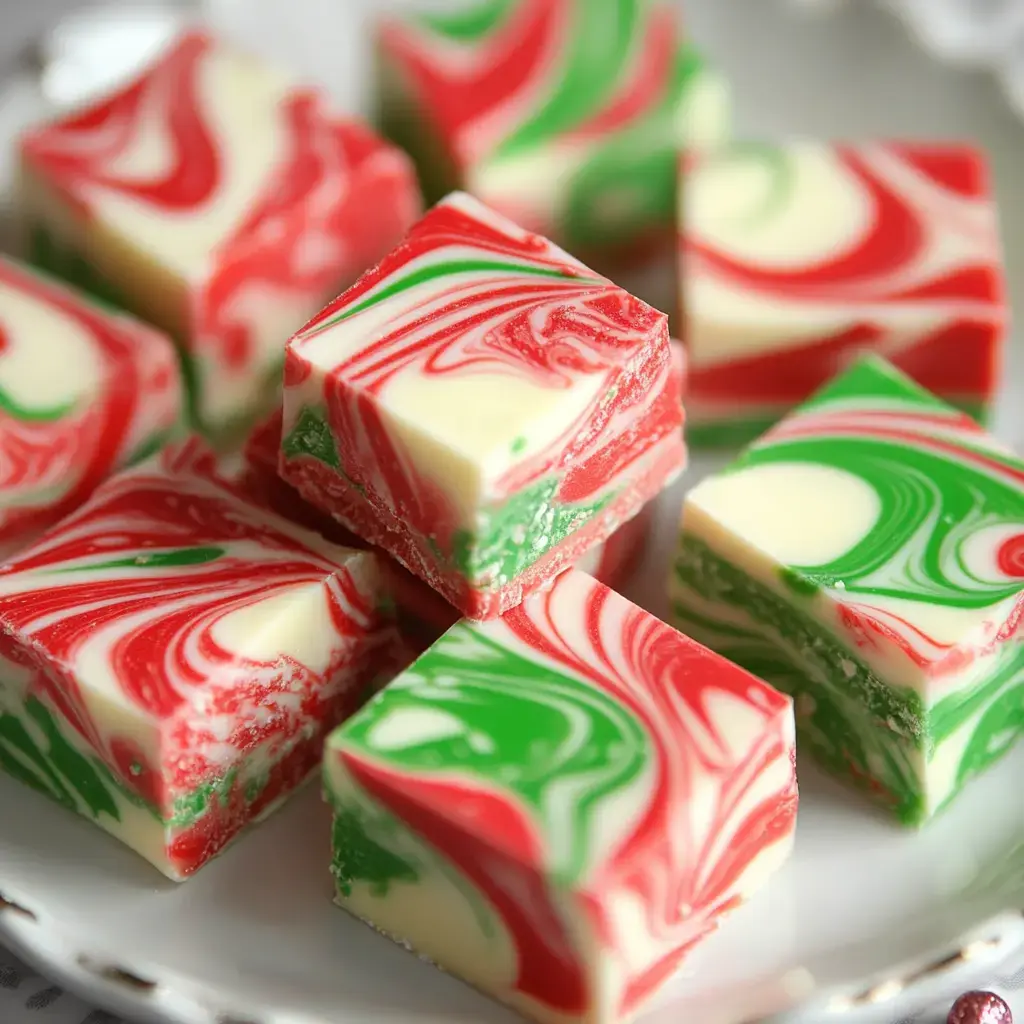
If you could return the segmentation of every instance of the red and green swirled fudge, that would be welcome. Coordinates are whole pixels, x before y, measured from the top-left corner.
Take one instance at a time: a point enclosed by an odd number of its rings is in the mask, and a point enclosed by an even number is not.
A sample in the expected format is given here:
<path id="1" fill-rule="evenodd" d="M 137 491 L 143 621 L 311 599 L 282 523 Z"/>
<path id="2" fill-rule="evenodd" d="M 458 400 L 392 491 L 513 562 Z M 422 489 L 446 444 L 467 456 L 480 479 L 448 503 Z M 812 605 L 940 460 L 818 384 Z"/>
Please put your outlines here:
<path id="1" fill-rule="evenodd" d="M 22 265 L 0 257 L 0 558 L 24 545 L 88 498 L 94 488 L 113 472 L 150 454 L 182 426 L 183 390 L 175 349 L 169 338 L 135 319 L 109 311 Z"/>
<path id="2" fill-rule="evenodd" d="M 729 133 L 728 88 L 679 30 L 677 5 L 663 0 L 617 0 L 611 5 L 594 0 L 481 0 L 469 11 L 441 13 L 435 8 L 384 21 L 378 34 L 379 96 L 383 129 L 415 156 L 430 201 L 461 187 L 530 230 L 549 237 L 571 251 L 606 260 L 614 249 L 620 257 L 673 235 L 678 147 L 716 144 Z"/>
<path id="3" fill-rule="evenodd" d="M 487 618 L 506 611 L 612 534 L 681 471 L 685 463 L 679 377 L 668 339 L 667 318 L 538 236 L 530 234 L 463 193 L 455 193 L 427 213 L 398 248 L 326 308 L 289 342 L 286 354 L 281 473 L 306 498 L 366 540 L 384 549 L 469 618 Z"/>
<path id="4" fill-rule="evenodd" d="M 176 338 L 186 367 L 195 423 L 211 435 L 227 439 L 265 409 L 279 385 L 282 341 L 397 242 L 422 208 L 409 158 L 359 123 L 334 113 L 320 94 L 200 31 L 187 31 L 122 89 L 27 132 L 21 143 L 21 206 L 35 261 L 151 321 Z"/>
<path id="5" fill-rule="evenodd" d="M 492 996 L 545 1024 L 608 1024 L 632 1018 L 724 914 L 745 900 L 782 864 L 791 849 L 797 804 L 791 700 L 676 631 L 580 571 L 571 570 L 498 620 L 459 623 L 327 741 L 324 791 L 334 810 L 333 864 L 338 904 L 384 933 Z"/>
<path id="6" fill-rule="evenodd" d="M 980 419 L 990 410 L 999 382 L 1007 317 L 1003 265 L 995 205 L 984 155 L 970 145 L 881 142 L 834 144 L 802 141 L 783 144 L 735 143 L 710 152 L 687 154 L 680 182 L 680 291 L 684 330 L 689 350 L 688 433 L 691 444 L 738 445 L 752 441 L 868 348 L 884 357 L 923 386 Z"/>
<path id="7" fill-rule="evenodd" d="M 1024 608 L 1024 464 L 967 416 L 932 396 L 878 357 L 868 357 L 837 378 L 747 450 L 725 470 L 688 493 L 670 588 L 675 625 L 794 696 L 801 741 L 828 769 L 873 793 L 903 823 L 920 824 L 950 803 L 968 781 L 1007 752 L 1024 730 L 1024 647 L 1020 630 Z"/>
<path id="8" fill-rule="evenodd" d="M 324 736 L 361 703 L 379 668 L 389 664 L 393 634 L 383 603 L 379 560 L 372 554 L 338 547 L 257 507 L 215 470 L 213 456 L 192 441 L 172 447 L 101 485 L 87 503 L 10 562 L 0 566 L 0 768 L 94 822 L 176 880 L 189 876 L 228 843 L 247 823 L 268 813 L 320 763 Z"/>

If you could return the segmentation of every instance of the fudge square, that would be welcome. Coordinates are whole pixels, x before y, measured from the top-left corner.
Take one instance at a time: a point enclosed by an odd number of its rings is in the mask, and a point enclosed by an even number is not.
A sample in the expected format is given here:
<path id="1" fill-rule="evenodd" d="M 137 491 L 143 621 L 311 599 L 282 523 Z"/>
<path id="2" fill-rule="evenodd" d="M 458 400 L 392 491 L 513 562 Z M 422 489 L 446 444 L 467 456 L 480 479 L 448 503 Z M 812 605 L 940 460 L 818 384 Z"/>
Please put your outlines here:
<path id="1" fill-rule="evenodd" d="M 13 551 L 78 507 L 109 474 L 152 453 L 180 427 L 183 409 L 183 392 L 177 357 L 170 339 L 139 321 L 106 310 L 29 269 L 0 256 L 0 558 Z"/>
<path id="2" fill-rule="evenodd" d="M 466 616 L 481 619 L 501 614 L 606 538 L 681 471 L 685 461 L 678 371 L 671 354 L 665 317 L 538 236 L 526 232 L 463 193 L 452 194 L 426 214 L 397 249 L 326 308 L 287 344 L 280 472 L 303 496 L 419 575 Z"/>
<path id="3" fill-rule="evenodd" d="M 786 145 L 737 143 L 714 152 L 687 155 L 681 182 L 681 290 L 684 339 L 689 347 L 688 429 L 695 444 L 742 444 L 753 439 L 867 349 L 881 355 L 925 387 L 983 421 L 997 389 L 1007 315 L 996 213 L 984 157 L 971 147 L 954 144 L 869 143 L 854 145 L 797 142 Z"/>
<path id="4" fill-rule="evenodd" d="M 339 905 L 436 964 L 539 1022 L 608 1024 L 629 1018 L 670 976 L 687 952 L 714 928 L 721 915 L 747 899 L 783 862 L 791 850 L 797 806 L 792 705 L 788 698 L 679 633 L 580 571 L 570 570 L 502 618 L 479 624 L 464 619 L 327 741 L 324 792 L 334 811 L 332 866 Z"/>
<path id="5" fill-rule="evenodd" d="M 25 134 L 21 144 L 21 197 L 34 260 L 108 297 L 166 330 L 178 341 L 188 371 L 195 422 L 219 438 L 260 411 L 279 383 L 283 341 L 334 295 L 389 250 L 419 213 L 420 201 L 412 167 L 404 155 L 355 122 L 334 115 L 315 91 L 301 87 L 201 32 L 185 33 L 135 80 L 97 102 Z"/>
<path id="6" fill-rule="evenodd" d="M 379 112 L 384 132 L 414 155 L 429 202 L 461 187 L 530 230 L 550 237 L 571 252 L 606 257 L 615 249 L 621 257 L 657 238 L 670 240 L 673 232 L 677 151 L 681 145 L 711 145 L 727 137 L 729 124 L 728 91 L 723 78 L 708 68 L 690 41 L 680 37 L 677 6 L 664 0 L 627 0 L 612 5 L 586 0 L 487 0 L 479 13 L 419 13 L 383 20 L 378 34 Z"/>
<path id="7" fill-rule="evenodd" d="M 211 858 L 249 822 L 266 815 L 319 764 L 325 735 L 357 706 L 393 638 L 381 605 L 378 561 L 372 554 L 341 548 L 257 508 L 217 473 L 210 453 L 189 440 L 102 484 L 88 503 L 12 561 L 0 566 L 0 768 L 97 823 L 174 880 L 184 879 Z"/>
<path id="8" fill-rule="evenodd" d="M 878 357 L 867 357 L 822 390 L 719 474 L 699 484 L 687 497 L 670 591 L 675 625 L 794 696 L 802 744 L 830 770 L 872 792 L 904 824 L 920 824 L 949 803 L 969 779 L 995 762 L 1024 731 L 1024 652 L 1018 631 L 1024 602 L 1024 463 L 986 434 L 973 420 L 936 399 Z"/>

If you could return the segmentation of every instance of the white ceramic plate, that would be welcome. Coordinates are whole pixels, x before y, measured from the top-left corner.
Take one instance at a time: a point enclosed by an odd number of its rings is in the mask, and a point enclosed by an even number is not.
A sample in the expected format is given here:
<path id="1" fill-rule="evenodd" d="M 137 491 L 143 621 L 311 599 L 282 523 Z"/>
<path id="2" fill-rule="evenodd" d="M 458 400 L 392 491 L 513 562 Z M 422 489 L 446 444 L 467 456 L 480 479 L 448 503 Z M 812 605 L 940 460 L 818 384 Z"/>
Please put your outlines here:
<path id="1" fill-rule="evenodd" d="M 65 987 L 113 1010 L 177 1024 L 451 1024 L 458 1021 L 511 1022 L 516 1017 L 397 947 L 332 906 L 328 869 L 328 814 L 312 785 L 186 884 L 177 888 L 98 829 L 6 778 L 0 778 L 0 896 L 10 904 L 0 911 L 0 940 Z M 991 979 L 999 962 L 1024 950 L 1024 819 L 1024 746 L 970 788 L 948 814 L 917 835 L 898 828 L 858 797 L 801 764 L 801 807 L 795 857 L 767 889 L 725 923 L 642 1020 L 647 1024 L 737 1024 L 788 1010 L 811 1024 L 868 1020 L 888 1024 L 910 1011 Z M 682 487 L 662 498 L 656 542 L 632 596 L 657 611 Z M 684 483 L 692 483 L 704 467 L 696 466 Z"/>
<path id="2" fill-rule="evenodd" d="M 8 779 L 0 776 L 0 940 L 53 979 L 92 1002 L 138 1019 L 182 1024 L 497 1024 L 517 1020 L 512 1014 L 399 949 L 332 906 L 328 871 L 328 816 L 313 785 L 183 887 L 175 887 L 103 833 Z M 796 855 L 781 875 L 695 954 L 643 1020 L 648 1024 L 740 1024 L 777 1014 L 787 1022 L 887 1024 L 993 978 L 999 964 L 1024 958 L 1024 746 L 971 788 L 951 812 L 918 835 L 899 830 L 862 800 L 801 764 L 802 802 Z M 682 490 L 679 486 L 659 502 L 658 538 L 630 596 L 658 612 Z M 1024 400 L 1005 408 L 1006 437 L 1024 438 Z M 710 464 L 695 465 L 682 485 L 691 485 Z M 9 120 L 30 108 L 0 105 Z"/>

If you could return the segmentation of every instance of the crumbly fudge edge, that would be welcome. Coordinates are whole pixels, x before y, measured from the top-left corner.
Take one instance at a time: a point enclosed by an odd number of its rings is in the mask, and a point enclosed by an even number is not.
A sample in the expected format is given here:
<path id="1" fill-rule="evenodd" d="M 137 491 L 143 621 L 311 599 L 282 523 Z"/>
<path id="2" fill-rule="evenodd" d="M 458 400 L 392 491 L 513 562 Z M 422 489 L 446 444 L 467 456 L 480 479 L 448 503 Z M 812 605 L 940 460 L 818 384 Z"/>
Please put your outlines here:
<path id="1" fill-rule="evenodd" d="M 92 822 L 144 858 L 171 880 L 182 881 L 233 842 L 248 824 L 267 815 L 318 767 L 317 744 L 294 742 L 286 746 L 268 769 L 247 775 L 243 764 L 236 764 L 204 780 L 193 791 L 175 796 L 171 807 L 163 810 L 151 799 L 128 787 L 81 738 L 51 703 L 32 694 L 17 708 L 8 703 L 0 713 L 0 769 L 13 778 Z M 128 771 L 140 781 L 140 790 L 156 770 L 137 759 L 128 764 Z"/>
<path id="2" fill-rule="evenodd" d="M 345 528 L 382 547 L 405 568 L 428 583 L 450 603 L 471 618 L 484 619 L 503 613 L 516 605 L 549 576 L 572 564 L 579 556 L 605 540 L 684 470 L 687 461 L 681 432 L 675 431 L 660 440 L 658 449 L 644 454 L 652 464 L 576 524 L 555 543 L 547 545 L 539 556 L 514 577 L 480 585 L 466 579 L 452 555 L 444 553 L 436 541 L 419 535 L 361 486 L 346 479 L 337 468 L 308 453 L 296 453 L 284 458 L 285 477 L 309 502 L 321 508 L 330 507 L 332 516 Z M 521 559 L 525 544 L 511 536 L 502 539 Z M 561 514 L 563 524 L 579 515 L 578 509 L 570 505 Z"/>
<path id="3" fill-rule="evenodd" d="M 436 536 L 423 535 L 400 517 L 380 495 L 347 474 L 326 409 L 321 405 L 302 404 L 281 441 L 280 473 L 310 504 L 329 511 L 340 524 L 370 542 L 382 546 L 405 567 L 435 587 L 451 603 L 473 618 L 484 618 L 515 606 L 520 598 L 500 598 L 503 591 L 529 591 L 529 580 L 544 564 L 573 561 L 588 548 L 606 539 L 686 467 L 686 449 L 683 440 L 679 371 L 670 351 L 668 371 L 659 390 L 651 389 L 645 409 L 625 435 L 634 445 L 645 439 L 646 448 L 620 468 L 586 501 L 565 501 L 557 497 L 568 475 L 585 460 L 580 459 L 539 479 L 499 503 L 479 508 L 474 528 L 458 527 L 443 546 Z M 612 403 L 620 387 L 630 386 L 643 361 L 623 369 L 595 405 L 591 416 L 600 419 L 603 406 Z M 467 594 L 482 594 L 481 608 L 467 602 Z"/>
<path id="4" fill-rule="evenodd" d="M 677 627 L 793 697 L 802 742 L 830 773 L 846 778 L 890 807 L 901 824 L 919 826 L 946 807 L 971 777 L 990 767 L 1024 731 L 1024 718 L 1016 709 L 1024 698 L 1024 649 L 1008 643 L 990 672 L 966 690 L 953 690 L 938 702 L 926 703 L 916 691 L 890 687 L 829 630 L 735 565 L 684 526 L 669 581 L 673 622 Z M 952 787 L 944 794 L 928 790 L 928 767 L 954 743 L 963 749 Z M 868 719 L 870 728 L 858 729 L 856 723 Z M 845 746 L 836 745 L 837 733 Z"/>
<path id="5" fill-rule="evenodd" d="M 345 677 L 328 698 L 332 713 L 312 731 L 300 729 L 257 768 L 264 750 L 274 745 L 276 734 L 221 771 L 209 774 L 191 790 L 168 795 L 163 780 L 168 764 L 146 764 L 146 751 L 123 749 L 130 761 L 121 768 L 138 783 L 132 789 L 70 724 L 59 708 L 42 694 L 13 694 L 0 677 L 0 768 L 11 777 L 93 822 L 148 860 L 170 879 L 180 882 L 229 845 L 251 823 L 267 816 L 319 767 L 321 747 L 328 733 L 391 678 L 399 666 L 379 664 L 396 637 L 387 627 L 370 636 L 334 674 Z M 176 718 L 152 728 L 151 745 L 157 751 L 164 746 L 163 734 L 174 729 Z M 125 830 L 129 821 L 142 824 L 144 834 L 135 842 Z"/>

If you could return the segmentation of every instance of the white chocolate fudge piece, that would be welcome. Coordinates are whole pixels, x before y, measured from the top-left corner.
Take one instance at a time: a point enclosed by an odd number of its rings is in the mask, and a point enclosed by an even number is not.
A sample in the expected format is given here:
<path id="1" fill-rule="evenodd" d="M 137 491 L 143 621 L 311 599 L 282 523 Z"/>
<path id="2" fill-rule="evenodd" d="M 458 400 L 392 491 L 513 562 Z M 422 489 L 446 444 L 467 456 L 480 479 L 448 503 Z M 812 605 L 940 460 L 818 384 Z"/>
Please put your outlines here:
<path id="1" fill-rule="evenodd" d="M 279 384 L 283 343 L 332 296 L 388 251 L 419 212 L 419 195 L 408 159 L 358 123 L 333 115 L 320 95 L 195 30 L 181 36 L 132 82 L 86 107 L 26 133 L 21 143 L 22 201 L 35 260 L 147 318 L 177 339 L 185 362 L 196 423 L 214 435 L 227 434 L 261 410 Z"/>
<path id="2" fill-rule="evenodd" d="M 281 472 L 308 500 L 399 560 L 469 618 L 485 618 L 502 613 L 602 541 L 680 473 L 685 463 L 678 367 L 671 353 L 666 317 L 537 235 L 528 233 L 464 193 L 455 193 L 427 213 L 388 257 L 317 315 L 287 346 Z"/>
<path id="3" fill-rule="evenodd" d="M 920 824 L 950 803 L 968 781 L 1003 755 L 1024 731 L 1024 650 L 1019 637 L 1024 595 L 1024 464 L 968 417 L 930 395 L 876 356 L 850 368 L 746 451 L 722 473 L 700 483 L 685 499 L 682 532 L 670 585 L 674 624 L 794 696 L 802 748 L 814 754 L 829 770 L 860 785 L 906 824 Z"/>
<path id="4" fill-rule="evenodd" d="M 459 623 L 327 741 L 325 792 L 334 809 L 333 866 L 339 905 L 473 985 L 544 1024 L 610 1024 L 631 1019 L 725 912 L 749 898 L 784 861 L 792 846 L 797 804 L 792 706 L 788 698 L 679 633 L 585 574 L 572 569 L 498 620 Z"/>
<path id="5" fill-rule="evenodd" d="M 212 455 L 189 441 L 105 482 L 86 504 L 0 570 L 0 768 L 107 830 L 174 880 L 189 876 L 225 846 L 247 823 L 268 813 L 319 764 L 324 736 L 360 703 L 394 655 L 389 619 L 383 615 L 379 562 L 373 554 L 341 548 L 261 510 L 216 472 Z"/>

